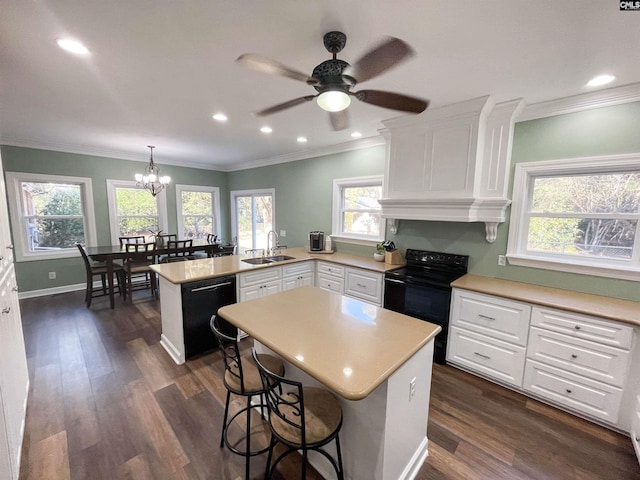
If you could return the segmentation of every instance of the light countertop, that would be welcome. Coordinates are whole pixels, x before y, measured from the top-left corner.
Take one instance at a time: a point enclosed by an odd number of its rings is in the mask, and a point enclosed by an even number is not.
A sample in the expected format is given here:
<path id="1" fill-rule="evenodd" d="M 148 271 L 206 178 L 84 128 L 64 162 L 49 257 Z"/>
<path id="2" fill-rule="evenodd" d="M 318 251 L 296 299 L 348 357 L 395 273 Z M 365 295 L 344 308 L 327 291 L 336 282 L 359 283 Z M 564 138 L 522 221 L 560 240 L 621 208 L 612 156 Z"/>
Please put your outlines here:
<path id="1" fill-rule="evenodd" d="M 320 260 L 364 269 L 382 273 L 403 266 L 401 265 L 393 265 L 375 261 L 371 258 L 339 253 L 325 254 L 309 253 L 307 248 L 291 248 L 281 250 L 281 254 L 294 257 L 294 259 L 263 265 L 251 265 L 240 260 L 252 257 L 248 255 L 234 255 L 188 261 L 151 265 L 153 270 L 171 283 L 178 284 L 192 282 L 225 275 L 235 274 L 250 271 L 304 261 Z"/>
<path id="2" fill-rule="evenodd" d="M 470 274 L 468 274 L 452 282 L 452 287 L 488 294 L 535 304 L 624 322 L 640 326 L 640 302 L 632 301 L 597 295 L 589 294 L 554 288 Z"/>
<path id="3" fill-rule="evenodd" d="M 222 307 L 218 314 L 342 397 L 349 400 L 361 400 L 367 396 L 436 335 L 441 330 L 439 326 L 315 287 L 307 286 L 248 301 Z"/>

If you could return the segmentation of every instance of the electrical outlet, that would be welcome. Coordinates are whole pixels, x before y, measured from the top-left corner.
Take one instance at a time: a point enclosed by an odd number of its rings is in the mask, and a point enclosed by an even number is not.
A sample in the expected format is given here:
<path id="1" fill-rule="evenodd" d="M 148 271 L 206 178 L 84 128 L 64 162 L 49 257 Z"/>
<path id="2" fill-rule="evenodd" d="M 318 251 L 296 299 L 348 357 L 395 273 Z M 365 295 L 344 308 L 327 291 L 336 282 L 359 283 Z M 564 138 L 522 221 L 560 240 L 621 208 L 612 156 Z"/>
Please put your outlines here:
<path id="1" fill-rule="evenodd" d="M 416 377 L 415 377 L 410 381 L 409 388 L 409 401 L 411 401 L 415 395 L 416 391 Z"/>
<path id="2" fill-rule="evenodd" d="M 498 265 L 501 266 L 506 266 L 506 256 L 504 255 L 499 255 L 498 258 Z"/>
<path id="3" fill-rule="evenodd" d="M 280 230 L 280 232 L 279 236 L 282 237 L 286 237 L 286 230 Z"/>
<path id="4" fill-rule="evenodd" d="M 49 272 L 48 274 L 48 278 L 51 279 L 56 279 L 56 272 Z"/>

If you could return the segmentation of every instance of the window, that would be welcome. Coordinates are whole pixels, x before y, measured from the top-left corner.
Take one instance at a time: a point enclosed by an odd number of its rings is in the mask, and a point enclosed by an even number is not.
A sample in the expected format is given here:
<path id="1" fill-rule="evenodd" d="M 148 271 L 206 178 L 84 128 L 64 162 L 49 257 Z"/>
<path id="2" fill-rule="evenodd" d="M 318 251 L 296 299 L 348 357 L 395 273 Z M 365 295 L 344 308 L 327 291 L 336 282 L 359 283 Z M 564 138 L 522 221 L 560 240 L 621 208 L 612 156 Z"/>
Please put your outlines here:
<path id="1" fill-rule="evenodd" d="M 237 237 L 238 252 L 243 254 L 245 250 L 261 248 L 267 249 L 267 233 L 275 228 L 275 213 L 274 200 L 275 192 L 273 188 L 265 190 L 239 191 L 231 191 L 233 237 Z"/>
<path id="2" fill-rule="evenodd" d="M 215 187 L 207 187 L 180 185 L 176 185 L 176 198 L 178 222 L 178 236 L 182 239 L 206 239 L 208 234 L 217 234 L 220 230 L 219 188 Z"/>
<path id="3" fill-rule="evenodd" d="M 381 214 L 381 207 L 378 201 L 382 195 L 383 176 L 366 177 L 339 179 L 335 179 L 333 183 L 333 215 L 332 236 L 348 243 L 368 244 L 384 240 L 386 223 Z"/>
<path id="4" fill-rule="evenodd" d="M 586 158 L 518 164 L 516 168 L 508 249 L 508 257 L 511 264 L 627 279 L 640 280 L 640 156 L 621 155 L 613 157 Z"/>
<path id="5" fill-rule="evenodd" d="M 107 180 L 108 200 L 111 232 L 113 245 L 119 243 L 118 237 L 125 236 L 143 235 L 151 239 L 159 231 L 166 233 L 172 233 L 166 231 L 167 227 L 166 202 L 166 191 L 163 191 L 154 198 L 149 191 L 136 186 L 136 181 L 123 181 Z"/>
<path id="6" fill-rule="evenodd" d="M 91 179 L 87 178 L 8 172 L 6 176 L 12 217 L 16 258 L 19 261 L 38 260 L 77 256 L 76 242 L 91 244 L 95 243 L 96 236 Z"/>

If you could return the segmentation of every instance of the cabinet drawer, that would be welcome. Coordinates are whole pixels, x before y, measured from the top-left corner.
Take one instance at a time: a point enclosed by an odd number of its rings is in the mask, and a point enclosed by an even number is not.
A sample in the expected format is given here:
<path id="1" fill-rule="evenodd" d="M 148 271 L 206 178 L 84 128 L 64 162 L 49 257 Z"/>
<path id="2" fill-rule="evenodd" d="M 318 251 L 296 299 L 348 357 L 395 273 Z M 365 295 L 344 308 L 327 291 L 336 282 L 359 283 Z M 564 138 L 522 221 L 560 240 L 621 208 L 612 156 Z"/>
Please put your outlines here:
<path id="1" fill-rule="evenodd" d="M 355 269 L 347 268 L 345 279 L 345 294 L 354 297 L 379 305 L 382 303 L 382 289 L 383 279 L 382 274 Z"/>
<path id="2" fill-rule="evenodd" d="M 532 307 L 531 324 L 539 327 L 592 341 L 625 349 L 630 349 L 632 342 L 633 328 L 620 322 L 616 322 L 571 312 L 542 307 Z"/>
<path id="3" fill-rule="evenodd" d="M 505 383 L 521 387 L 526 353 L 525 347 L 521 347 L 482 335 L 457 328 L 451 326 L 449 334 L 447 353 L 447 361 L 461 365 Z"/>
<path id="4" fill-rule="evenodd" d="M 526 347 L 529 327 L 529 321 L 531 309 L 530 305 L 487 295 L 455 289 L 453 299 L 453 310 L 451 316 L 451 324 L 521 346 Z"/>
<path id="5" fill-rule="evenodd" d="M 532 359 L 600 381 L 622 387 L 627 373 L 630 356 L 628 351 L 550 331 L 532 327 L 528 347 L 528 357 Z"/>
<path id="6" fill-rule="evenodd" d="M 534 394 L 570 408 L 587 415 L 613 423 L 617 421 L 622 395 L 622 389 L 608 385 L 528 359 L 525 369 L 524 389 Z"/>
<path id="7" fill-rule="evenodd" d="M 640 395 L 636 396 L 636 400 L 632 416 L 631 425 L 631 429 L 630 433 L 634 448 L 636 452 L 636 456 L 640 458 Z"/>
<path id="8" fill-rule="evenodd" d="M 325 262 L 318 262 L 317 267 L 318 274 L 322 273 L 326 275 L 338 276 L 344 279 L 345 267 L 336 264 Z"/>
<path id="9" fill-rule="evenodd" d="M 313 272 L 313 263 L 308 261 L 284 265 L 282 266 L 283 272 L 283 277 L 292 276 L 296 276 L 305 273 Z"/>
<path id="10" fill-rule="evenodd" d="M 318 284 L 317 286 L 323 289 L 332 291 L 343 294 L 344 282 L 342 278 L 338 278 L 330 276 L 319 274 L 318 277 Z"/>
<path id="11" fill-rule="evenodd" d="M 281 274 L 282 272 L 280 267 L 269 267 L 250 272 L 245 272 L 238 275 L 238 282 L 240 288 L 260 283 L 264 283 L 272 281 L 277 281 L 281 279 Z"/>

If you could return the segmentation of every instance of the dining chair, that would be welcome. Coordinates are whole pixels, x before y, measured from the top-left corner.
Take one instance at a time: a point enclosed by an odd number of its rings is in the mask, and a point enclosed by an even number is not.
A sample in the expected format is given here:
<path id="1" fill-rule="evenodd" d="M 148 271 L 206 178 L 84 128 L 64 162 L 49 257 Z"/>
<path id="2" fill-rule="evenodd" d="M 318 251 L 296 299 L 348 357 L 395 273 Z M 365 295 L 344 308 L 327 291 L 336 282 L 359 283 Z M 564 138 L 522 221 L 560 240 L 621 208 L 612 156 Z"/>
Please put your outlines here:
<path id="1" fill-rule="evenodd" d="M 159 263 L 165 263 L 190 260 L 196 259 L 195 258 L 192 250 L 193 240 L 189 239 L 190 240 L 169 240 L 167 244 L 167 253 L 160 258 Z"/>
<path id="2" fill-rule="evenodd" d="M 250 457 L 259 455 L 269 450 L 269 446 L 251 451 L 251 418 L 253 408 L 260 407 L 264 417 L 264 398 L 265 390 L 255 362 L 251 355 L 241 356 L 237 341 L 238 329 L 214 314 L 210 321 L 210 327 L 215 336 L 224 359 L 224 371 L 223 382 L 227 391 L 220 443 L 221 448 L 225 445 L 234 453 L 245 457 L 246 480 L 250 478 Z M 231 424 L 243 413 L 246 418 L 246 434 L 244 444 L 244 451 L 237 448 L 230 442 L 228 434 Z M 271 370 L 284 376 L 284 364 L 280 358 L 267 354 L 259 354 L 260 361 Z M 246 398 L 246 406 L 228 418 L 231 393 Z M 259 403 L 252 405 L 251 401 L 254 396 L 260 398 Z"/>
<path id="3" fill-rule="evenodd" d="M 128 243 L 124 245 L 125 249 L 125 258 L 124 267 L 126 282 L 126 289 L 125 296 L 132 302 L 132 294 L 134 289 L 145 289 L 150 288 L 153 296 L 157 297 L 156 275 L 154 271 L 150 269 L 150 265 L 154 264 L 156 259 L 155 242 L 147 243 Z"/>
<path id="4" fill-rule="evenodd" d="M 162 247 L 167 246 L 169 241 L 176 241 L 177 239 L 177 234 L 158 234 L 160 235 L 156 235 L 156 239 L 157 247 Z"/>
<path id="5" fill-rule="evenodd" d="M 342 409 L 336 397 L 326 389 L 316 387 L 304 386 L 299 382 L 286 378 L 281 374 L 272 370 L 270 366 L 264 362 L 259 354 L 253 348 L 252 355 L 260 375 L 263 387 L 266 392 L 266 401 L 268 412 L 268 421 L 272 434 L 264 477 L 269 479 L 281 460 L 292 453 L 302 452 L 301 478 L 306 479 L 308 451 L 315 451 L 327 458 L 335 470 L 339 480 L 344 480 L 344 475 L 339 438 L 339 434 L 342 424 Z M 323 447 L 335 440 L 337 461 Z M 286 447 L 272 463 L 274 448 L 279 442 Z"/>
<path id="6" fill-rule="evenodd" d="M 123 246 L 127 244 L 138 244 L 145 243 L 146 239 L 145 236 L 120 236 L 119 239 L 120 245 Z"/>
<path id="7" fill-rule="evenodd" d="M 92 262 L 88 257 L 84 247 L 79 243 L 75 243 L 79 250 L 85 266 L 86 278 L 85 303 L 89 309 L 93 298 L 103 296 L 109 295 L 107 284 L 107 278 L 108 270 L 106 264 L 102 263 Z M 116 263 L 113 267 L 113 272 L 116 276 L 118 280 L 118 290 L 121 295 L 124 295 L 125 275 L 124 268 Z M 101 280 L 101 287 L 93 287 L 93 280 L 95 276 L 100 276 Z"/>

